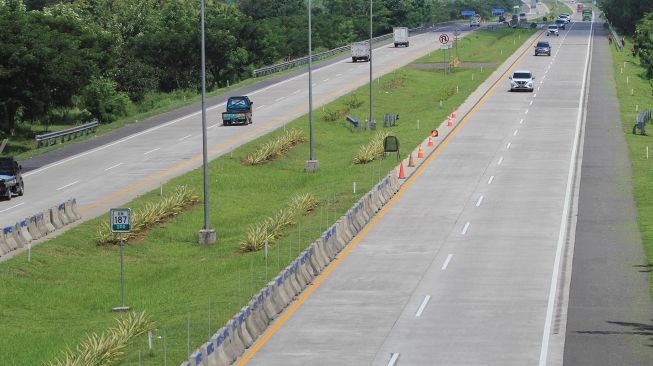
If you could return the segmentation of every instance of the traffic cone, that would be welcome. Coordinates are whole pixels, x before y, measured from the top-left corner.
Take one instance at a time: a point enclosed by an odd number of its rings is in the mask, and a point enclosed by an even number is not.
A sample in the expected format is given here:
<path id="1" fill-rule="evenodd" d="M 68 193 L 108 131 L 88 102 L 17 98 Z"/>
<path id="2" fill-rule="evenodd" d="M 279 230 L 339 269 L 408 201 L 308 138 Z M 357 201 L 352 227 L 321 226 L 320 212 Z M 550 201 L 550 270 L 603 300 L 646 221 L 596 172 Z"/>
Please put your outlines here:
<path id="1" fill-rule="evenodd" d="M 418 148 L 418 153 L 417 158 L 420 159 L 424 158 L 424 154 L 420 144 Z"/>
<path id="2" fill-rule="evenodd" d="M 413 161 L 412 151 L 409 156 L 408 167 L 415 167 L 414 160 Z"/>
<path id="3" fill-rule="evenodd" d="M 438 137 L 438 131 L 436 130 L 432 130 L 431 133 L 431 137 Z"/>
<path id="4" fill-rule="evenodd" d="M 457 117 L 457 109 L 456 107 L 452 107 L 452 111 L 451 115 L 452 119 L 456 119 Z"/>
<path id="5" fill-rule="evenodd" d="M 452 119 L 450 115 L 447 122 L 447 126 L 450 127 L 454 126 L 453 125 Z"/>
<path id="6" fill-rule="evenodd" d="M 403 162 L 400 163 L 399 175 L 398 179 L 405 179 L 405 173 L 404 169 Z"/>
<path id="7" fill-rule="evenodd" d="M 430 147 L 434 147 L 434 143 L 433 142 L 432 137 L 429 136 L 428 141 L 428 145 L 426 146 Z"/>

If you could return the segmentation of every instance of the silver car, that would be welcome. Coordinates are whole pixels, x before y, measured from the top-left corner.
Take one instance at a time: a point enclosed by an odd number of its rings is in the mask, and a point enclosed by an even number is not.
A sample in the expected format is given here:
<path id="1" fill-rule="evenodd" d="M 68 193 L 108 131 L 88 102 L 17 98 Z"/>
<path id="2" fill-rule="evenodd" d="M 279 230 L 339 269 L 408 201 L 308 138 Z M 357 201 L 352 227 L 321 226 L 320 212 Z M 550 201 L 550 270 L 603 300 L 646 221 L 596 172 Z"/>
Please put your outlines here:
<path id="1" fill-rule="evenodd" d="M 510 87 L 510 91 L 527 91 L 532 92 L 534 89 L 534 82 L 535 78 L 531 72 L 523 70 L 519 70 L 514 72 L 512 76 L 509 77 L 510 82 L 511 86 Z"/>

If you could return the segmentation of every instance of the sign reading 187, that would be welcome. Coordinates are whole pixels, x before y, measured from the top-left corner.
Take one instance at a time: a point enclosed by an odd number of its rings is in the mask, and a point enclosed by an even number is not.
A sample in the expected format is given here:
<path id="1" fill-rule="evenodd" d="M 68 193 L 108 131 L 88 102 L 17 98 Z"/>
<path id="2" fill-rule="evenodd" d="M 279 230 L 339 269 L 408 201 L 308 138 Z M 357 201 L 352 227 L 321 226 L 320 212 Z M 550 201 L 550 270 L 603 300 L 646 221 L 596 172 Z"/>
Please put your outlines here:
<path id="1" fill-rule="evenodd" d="M 130 232 L 131 226 L 131 208 L 115 208 L 110 210 L 110 217 L 111 221 L 110 223 L 112 232 L 117 233 L 123 233 Z"/>

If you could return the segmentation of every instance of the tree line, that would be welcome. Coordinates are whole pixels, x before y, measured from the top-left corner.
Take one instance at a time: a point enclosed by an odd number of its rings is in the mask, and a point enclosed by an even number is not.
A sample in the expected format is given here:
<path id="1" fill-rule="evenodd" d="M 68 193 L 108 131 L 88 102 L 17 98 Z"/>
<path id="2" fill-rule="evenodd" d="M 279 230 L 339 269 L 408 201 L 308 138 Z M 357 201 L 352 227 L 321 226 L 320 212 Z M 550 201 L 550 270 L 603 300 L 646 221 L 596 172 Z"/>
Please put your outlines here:
<path id="1" fill-rule="evenodd" d="M 198 90 L 200 68 L 199 27 L 200 0 L 0 0 L 0 78 L 0 135 L 14 134 L 20 125 L 34 123 L 47 124 L 56 111 L 76 108 L 106 124 L 127 114 L 130 105 L 137 104 L 149 95 L 184 90 Z M 205 0 L 207 86 L 210 90 L 248 78 L 254 69 L 307 54 L 307 0 Z M 473 10 L 488 17 L 492 8 L 512 9 L 513 0 L 374 0 L 374 35 L 389 33 L 393 26 L 415 27 L 427 23 L 459 19 L 461 10 Z M 369 37 L 369 0 L 313 0 L 313 44 L 316 51 L 334 48 Z"/>

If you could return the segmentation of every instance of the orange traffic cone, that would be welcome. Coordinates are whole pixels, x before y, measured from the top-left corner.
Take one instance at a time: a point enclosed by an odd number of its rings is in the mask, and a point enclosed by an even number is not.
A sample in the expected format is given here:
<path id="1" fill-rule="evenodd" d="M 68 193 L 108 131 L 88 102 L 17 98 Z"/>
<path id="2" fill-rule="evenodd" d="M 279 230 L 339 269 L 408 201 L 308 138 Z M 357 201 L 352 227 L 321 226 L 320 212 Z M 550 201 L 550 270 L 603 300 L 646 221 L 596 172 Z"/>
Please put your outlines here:
<path id="1" fill-rule="evenodd" d="M 453 125 L 452 119 L 450 115 L 447 122 L 447 126 L 450 127 L 454 126 Z"/>
<path id="2" fill-rule="evenodd" d="M 417 158 L 420 159 L 424 158 L 424 154 L 420 144 L 418 148 L 418 153 Z"/>
<path id="3" fill-rule="evenodd" d="M 451 116 L 454 120 L 455 119 L 457 118 L 457 109 L 456 107 L 452 107 L 452 111 Z"/>
<path id="4" fill-rule="evenodd" d="M 428 145 L 426 146 L 430 147 L 434 147 L 434 144 L 431 136 L 430 138 L 429 136 L 428 141 Z"/>
<path id="5" fill-rule="evenodd" d="M 415 167 L 414 160 L 413 161 L 412 151 L 409 156 L 408 167 Z"/>
<path id="6" fill-rule="evenodd" d="M 431 133 L 431 137 L 438 137 L 438 131 L 436 130 L 432 130 Z"/>
<path id="7" fill-rule="evenodd" d="M 398 179 L 405 179 L 405 173 L 404 169 L 403 162 L 400 163 L 399 175 Z"/>

